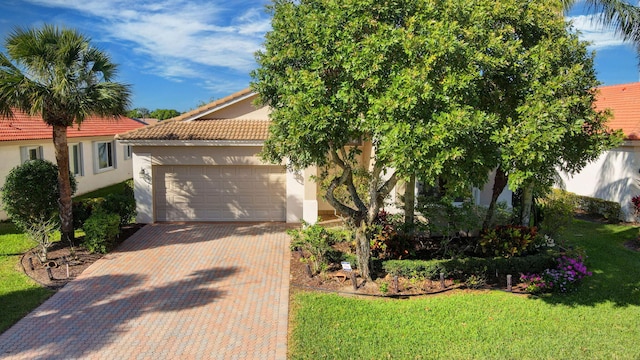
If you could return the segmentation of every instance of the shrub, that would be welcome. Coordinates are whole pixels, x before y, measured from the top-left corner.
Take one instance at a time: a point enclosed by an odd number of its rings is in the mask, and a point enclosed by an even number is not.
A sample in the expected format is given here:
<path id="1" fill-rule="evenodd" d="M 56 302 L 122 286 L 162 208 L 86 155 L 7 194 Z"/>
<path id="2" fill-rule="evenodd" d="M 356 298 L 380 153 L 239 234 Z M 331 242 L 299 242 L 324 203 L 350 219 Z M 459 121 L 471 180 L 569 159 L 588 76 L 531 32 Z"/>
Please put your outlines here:
<path id="1" fill-rule="evenodd" d="M 120 215 L 120 226 L 126 225 L 132 222 L 136 215 L 136 206 L 135 199 L 131 196 L 126 194 L 126 192 L 122 194 L 114 193 L 108 194 L 99 205 L 99 208 L 103 211 Z"/>
<path id="2" fill-rule="evenodd" d="M 415 240 L 413 236 L 399 229 L 399 224 L 393 220 L 391 216 L 386 211 L 381 211 L 377 216 L 372 227 L 369 234 L 372 256 L 381 259 L 400 259 L 415 255 Z"/>
<path id="3" fill-rule="evenodd" d="M 505 225 L 503 226 L 498 226 L 492 229 L 485 230 L 481 235 L 479 241 L 483 253 L 488 253 L 495 256 L 511 257 L 525 254 L 533 250 L 538 245 L 537 230 L 535 227 L 530 227 L 515 225 Z"/>
<path id="4" fill-rule="evenodd" d="M 559 190 L 554 190 L 544 198 L 540 200 L 540 207 L 542 214 L 542 220 L 540 224 L 540 232 L 551 237 L 555 237 L 561 233 L 573 221 L 573 217 L 575 206 L 575 199 L 569 196 L 564 196 Z"/>
<path id="5" fill-rule="evenodd" d="M 82 228 L 85 222 L 91 215 L 94 209 L 99 204 L 99 200 L 91 199 L 74 200 L 72 205 L 74 230 Z"/>
<path id="6" fill-rule="evenodd" d="M 59 191 L 58 186 L 58 166 L 46 160 L 31 160 L 12 169 L 9 173 L 2 188 L 2 202 L 4 208 L 15 224 L 23 228 L 30 225 L 48 221 L 56 217 L 58 210 Z M 76 186 L 75 178 L 70 175 L 72 192 L 75 192 Z"/>
<path id="7" fill-rule="evenodd" d="M 483 276 L 488 278 L 508 274 L 518 274 L 526 272 L 541 272 L 548 268 L 555 266 L 555 259 L 559 256 L 556 251 L 550 249 L 533 255 L 506 258 L 502 257 L 490 258 L 482 258 L 472 257 L 456 259 L 412 260 L 388 260 L 383 262 L 383 268 L 388 274 L 410 278 L 416 278 L 414 277 L 436 279 L 442 271 L 448 277 L 464 280 L 470 275 Z"/>
<path id="8" fill-rule="evenodd" d="M 312 272 L 317 273 L 323 271 L 328 265 L 328 257 L 332 249 L 331 247 L 336 241 L 334 234 L 318 224 L 310 225 L 303 222 L 303 229 L 291 229 L 286 232 L 291 236 L 292 240 L 290 245 L 292 250 L 299 249 L 306 253 L 305 261 L 311 261 L 312 267 Z"/>
<path id="9" fill-rule="evenodd" d="M 619 203 L 591 197 L 579 195 L 562 190 L 554 190 L 558 197 L 566 198 L 562 201 L 565 201 L 572 203 L 575 209 L 590 213 L 588 214 L 600 215 L 609 220 L 609 222 L 615 223 L 620 220 L 621 212 L 621 206 Z"/>
<path id="10" fill-rule="evenodd" d="M 93 253 L 106 253 L 112 246 L 119 233 L 120 216 L 116 214 L 102 211 L 95 211 L 84 223 L 85 238 L 84 239 L 83 246 Z"/>

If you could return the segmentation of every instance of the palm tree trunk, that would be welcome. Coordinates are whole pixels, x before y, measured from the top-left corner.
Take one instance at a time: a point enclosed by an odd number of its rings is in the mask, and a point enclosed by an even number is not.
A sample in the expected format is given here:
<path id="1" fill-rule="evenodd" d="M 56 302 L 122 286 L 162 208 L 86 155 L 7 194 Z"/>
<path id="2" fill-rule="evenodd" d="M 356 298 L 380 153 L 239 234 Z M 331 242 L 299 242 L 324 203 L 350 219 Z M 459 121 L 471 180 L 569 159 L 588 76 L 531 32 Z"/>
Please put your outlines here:
<path id="1" fill-rule="evenodd" d="M 56 160 L 58 168 L 58 183 L 60 195 L 59 204 L 59 213 L 61 224 L 61 240 L 66 241 L 73 245 L 75 240 L 74 235 L 73 222 L 72 205 L 69 164 L 69 154 L 67 138 L 67 126 L 53 125 L 53 138 Z"/>

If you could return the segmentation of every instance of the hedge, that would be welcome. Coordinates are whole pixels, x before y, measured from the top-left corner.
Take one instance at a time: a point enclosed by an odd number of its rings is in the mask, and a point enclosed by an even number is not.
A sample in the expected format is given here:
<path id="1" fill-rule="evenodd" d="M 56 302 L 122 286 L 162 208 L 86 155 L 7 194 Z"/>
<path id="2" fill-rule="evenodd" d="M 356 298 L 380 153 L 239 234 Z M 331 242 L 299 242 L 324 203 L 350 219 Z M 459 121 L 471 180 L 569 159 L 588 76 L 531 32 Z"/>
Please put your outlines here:
<path id="1" fill-rule="evenodd" d="M 471 274 L 478 275 L 483 275 L 489 278 L 510 274 L 515 275 L 522 273 L 541 273 L 546 269 L 556 267 L 555 259 L 560 256 L 558 252 L 551 250 L 537 254 L 528 256 L 504 258 L 505 257 L 485 258 L 471 257 L 467 258 L 455 259 L 413 260 L 389 260 L 383 262 L 383 268 L 385 272 L 391 275 L 409 278 L 414 278 L 418 277 L 436 279 L 442 271 L 446 277 L 464 280 Z"/>

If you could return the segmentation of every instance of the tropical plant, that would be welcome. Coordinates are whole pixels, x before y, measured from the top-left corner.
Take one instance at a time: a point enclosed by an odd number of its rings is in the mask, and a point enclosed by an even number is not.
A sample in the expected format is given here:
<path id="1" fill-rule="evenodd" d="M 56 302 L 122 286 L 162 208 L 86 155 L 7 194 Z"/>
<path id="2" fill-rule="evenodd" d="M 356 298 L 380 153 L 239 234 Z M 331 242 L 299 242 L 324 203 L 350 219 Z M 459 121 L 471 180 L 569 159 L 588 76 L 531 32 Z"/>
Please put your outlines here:
<path id="1" fill-rule="evenodd" d="M 603 28 L 609 27 L 613 27 L 620 36 L 624 39 L 633 42 L 640 51 L 640 9 L 638 6 L 623 0 L 585 0 L 588 9 L 596 16 L 595 19 L 599 21 Z M 561 0 L 566 11 L 581 1 L 576 0 Z"/>
<path id="2" fill-rule="evenodd" d="M 58 165 L 59 207 L 62 238 L 73 242 L 74 236 L 68 148 L 67 141 L 67 129 L 75 124 L 79 126 L 87 116 L 94 115 L 116 117 L 125 113 L 128 106 L 130 93 L 129 86 L 112 80 L 116 74 L 117 67 L 106 53 L 92 46 L 89 39 L 75 30 L 47 25 L 40 28 L 27 29 L 17 28 L 5 39 L 5 53 L 0 53 L 0 117 L 11 118 L 16 110 L 22 111 L 31 115 L 40 115 L 46 124 L 52 126 L 56 161 Z"/>

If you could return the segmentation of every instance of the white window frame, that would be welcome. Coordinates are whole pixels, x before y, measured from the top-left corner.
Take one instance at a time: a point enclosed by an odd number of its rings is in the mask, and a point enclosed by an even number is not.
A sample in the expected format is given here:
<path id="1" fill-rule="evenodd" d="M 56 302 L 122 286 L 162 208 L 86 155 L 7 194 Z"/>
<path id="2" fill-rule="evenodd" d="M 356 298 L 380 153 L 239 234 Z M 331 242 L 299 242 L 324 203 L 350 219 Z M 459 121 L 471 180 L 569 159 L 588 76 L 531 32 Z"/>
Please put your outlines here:
<path id="1" fill-rule="evenodd" d="M 128 160 L 131 159 L 132 155 L 132 146 L 130 145 L 124 145 L 123 153 L 124 157 L 124 160 Z"/>
<path id="2" fill-rule="evenodd" d="M 80 141 L 80 143 L 73 143 L 68 145 L 69 151 L 69 168 L 71 173 L 75 176 L 84 176 L 84 162 L 83 149 L 83 145 Z M 77 148 L 77 154 L 74 152 L 74 148 Z M 76 160 L 78 165 L 77 169 L 75 168 Z M 74 158 L 76 154 L 78 159 L 74 159 Z"/>
<path id="3" fill-rule="evenodd" d="M 23 164 L 28 161 L 30 160 L 39 159 L 43 159 L 44 157 L 43 147 L 41 146 L 36 145 L 32 145 L 30 146 L 21 146 L 20 149 L 21 164 Z M 35 154 L 35 157 L 32 157 L 32 154 Z"/>
<path id="4" fill-rule="evenodd" d="M 116 158 L 117 158 L 116 154 L 116 150 L 115 141 L 93 141 L 93 155 L 94 173 L 100 173 L 113 170 L 117 168 Z M 108 166 L 100 167 L 100 148 L 102 144 L 110 146 L 110 150 L 111 158 L 111 162 Z M 108 149 L 106 153 L 109 153 Z"/>

